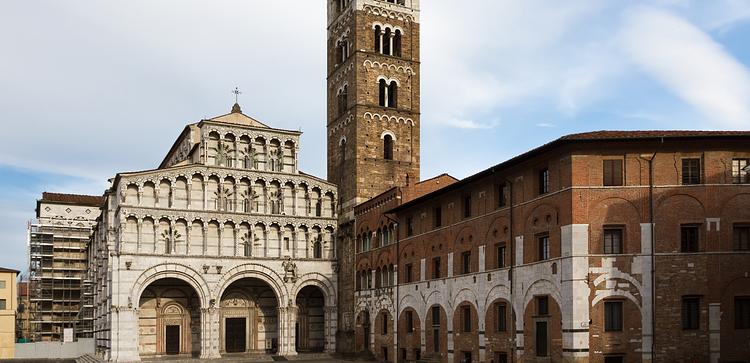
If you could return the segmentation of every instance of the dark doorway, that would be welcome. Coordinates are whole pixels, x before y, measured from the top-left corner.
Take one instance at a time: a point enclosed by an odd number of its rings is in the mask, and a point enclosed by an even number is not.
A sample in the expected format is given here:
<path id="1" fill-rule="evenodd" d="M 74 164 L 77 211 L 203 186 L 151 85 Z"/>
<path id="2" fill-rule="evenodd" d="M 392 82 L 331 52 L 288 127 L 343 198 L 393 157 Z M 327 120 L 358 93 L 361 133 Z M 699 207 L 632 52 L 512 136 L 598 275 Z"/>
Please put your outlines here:
<path id="1" fill-rule="evenodd" d="M 370 332 L 369 317 L 367 317 L 368 321 L 366 321 L 363 327 L 364 343 L 364 351 L 370 351 L 370 341 L 371 337 L 370 336 Z"/>
<path id="2" fill-rule="evenodd" d="M 166 343 L 165 351 L 167 355 L 176 355 L 180 353 L 180 325 L 167 325 L 166 328 L 166 337 L 165 341 Z"/>
<path id="3" fill-rule="evenodd" d="M 548 341 L 547 322 L 536 322 L 536 355 L 540 357 L 544 357 L 548 356 Z"/>
<path id="4" fill-rule="evenodd" d="M 246 352 L 246 318 L 226 318 L 226 329 L 225 333 L 226 349 L 225 347 L 227 353 L 242 353 Z"/>
<path id="5" fill-rule="evenodd" d="M 440 352 L 440 330 L 441 329 L 437 328 L 433 330 L 433 352 Z"/>

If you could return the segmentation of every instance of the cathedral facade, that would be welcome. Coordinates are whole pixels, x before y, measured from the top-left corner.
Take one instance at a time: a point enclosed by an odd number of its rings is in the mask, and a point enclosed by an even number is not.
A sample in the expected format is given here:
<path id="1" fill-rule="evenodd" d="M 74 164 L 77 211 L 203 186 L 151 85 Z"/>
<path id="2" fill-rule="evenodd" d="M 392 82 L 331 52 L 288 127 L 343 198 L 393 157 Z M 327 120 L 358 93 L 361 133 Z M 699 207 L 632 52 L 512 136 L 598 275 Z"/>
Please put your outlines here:
<path id="1" fill-rule="evenodd" d="M 337 321 L 337 265 L 335 251 L 337 189 L 335 185 L 298 171 L 299 132 L 271 128 L 243 114 L 236 103 L 231 113 L 187 125 L 158 169 L 117 174 L 107 192 L 89 253 L 90 277 L 94 281 L 95 331 L 98 353 L 107 360 L 132 362 L 148 357 L 171 355 L 217 358 L 223 355 L 256 353 L 290 355 L 300 352 L 322 352 L 334 350 Z"/>

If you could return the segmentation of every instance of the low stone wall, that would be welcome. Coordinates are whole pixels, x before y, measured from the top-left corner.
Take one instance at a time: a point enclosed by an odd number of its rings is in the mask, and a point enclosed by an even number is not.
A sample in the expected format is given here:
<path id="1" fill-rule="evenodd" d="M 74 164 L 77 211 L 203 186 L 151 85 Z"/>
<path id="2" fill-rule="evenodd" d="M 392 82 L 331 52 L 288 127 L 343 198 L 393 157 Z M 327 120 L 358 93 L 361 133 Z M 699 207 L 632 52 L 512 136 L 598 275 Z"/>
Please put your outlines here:
<path id="1" fill-rule="evenodd" d="M 15 359 L 60 359 L 77 358 L 86 354 L 94 354 L 95 350 L 95 343 L 94 339 L 80 339 L 76 342 L 70 342 L 66 343 L 58 342 L 47 342 L 19 343 L 15 344 Z"/>

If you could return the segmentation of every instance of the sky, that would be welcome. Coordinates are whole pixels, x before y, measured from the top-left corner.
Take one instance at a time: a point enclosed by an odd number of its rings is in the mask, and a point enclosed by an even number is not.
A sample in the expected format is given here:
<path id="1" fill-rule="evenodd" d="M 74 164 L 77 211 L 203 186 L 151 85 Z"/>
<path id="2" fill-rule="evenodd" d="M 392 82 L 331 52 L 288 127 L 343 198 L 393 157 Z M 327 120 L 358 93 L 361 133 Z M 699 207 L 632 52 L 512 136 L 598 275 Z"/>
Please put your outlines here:
<path id="1" fill-rule="evenodd" d="M 302 130 L 301 169 L 325 178 L 326 68 L 326 12 L 323 0 L 262 1 L 258 0 L 159 0 L 100 1 L 88 0 L 2 0 L 0 6 L 0 180 L 0 266 L 26 271 L 26 223 L 34 218 L 35 202 L 44 191 L 101 195 L 116 172 L 155 168 L 186 124 L 227 113 L 235 99 L 231 91 L 237 85 L 242 91 L 239 101 L 245 113 L 274 127 Z M 446 172 L 462 178 L 566 134 L 596 130 L 675 129 L 750 130 L 750 0 L 461 0 L 422 0 L 421 23 L 421 131 L 422 179 Z"/>

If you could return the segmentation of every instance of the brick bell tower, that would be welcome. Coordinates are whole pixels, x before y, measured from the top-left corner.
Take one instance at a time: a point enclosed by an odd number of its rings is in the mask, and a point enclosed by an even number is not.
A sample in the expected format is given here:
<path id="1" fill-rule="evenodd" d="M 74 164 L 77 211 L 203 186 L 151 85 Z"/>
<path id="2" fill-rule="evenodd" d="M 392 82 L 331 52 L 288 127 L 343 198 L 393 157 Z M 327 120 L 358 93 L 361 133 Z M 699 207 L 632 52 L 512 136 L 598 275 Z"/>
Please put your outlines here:
<path id="1" fill-rule="evenodd" d="M 420 95 L 419 0 L 327 0 L 328 12 L 327 93 L 327 116 L 328 180 L 339 185 L 339 227 L 336 247 L 339 260 L 339 329 L 337 343 L 339 351 L 346 351 L 353 346 L 354 326 L 354 206 L 367 200 L 393 187 L 416 183 L 420 177 Z"/>
<path id="2" fill-rule="evenodd" d="M 417 182 L 420 176 L 419 165 L 419 127 L 420 105 L 419 58 L 419 0 L 328 0 L 328 115 L 327 120 L 328 142 L 328 180 L 339 185 L 341 215 L 343 219 L 352 219 L 354 206 L 393 187 Z"/>

